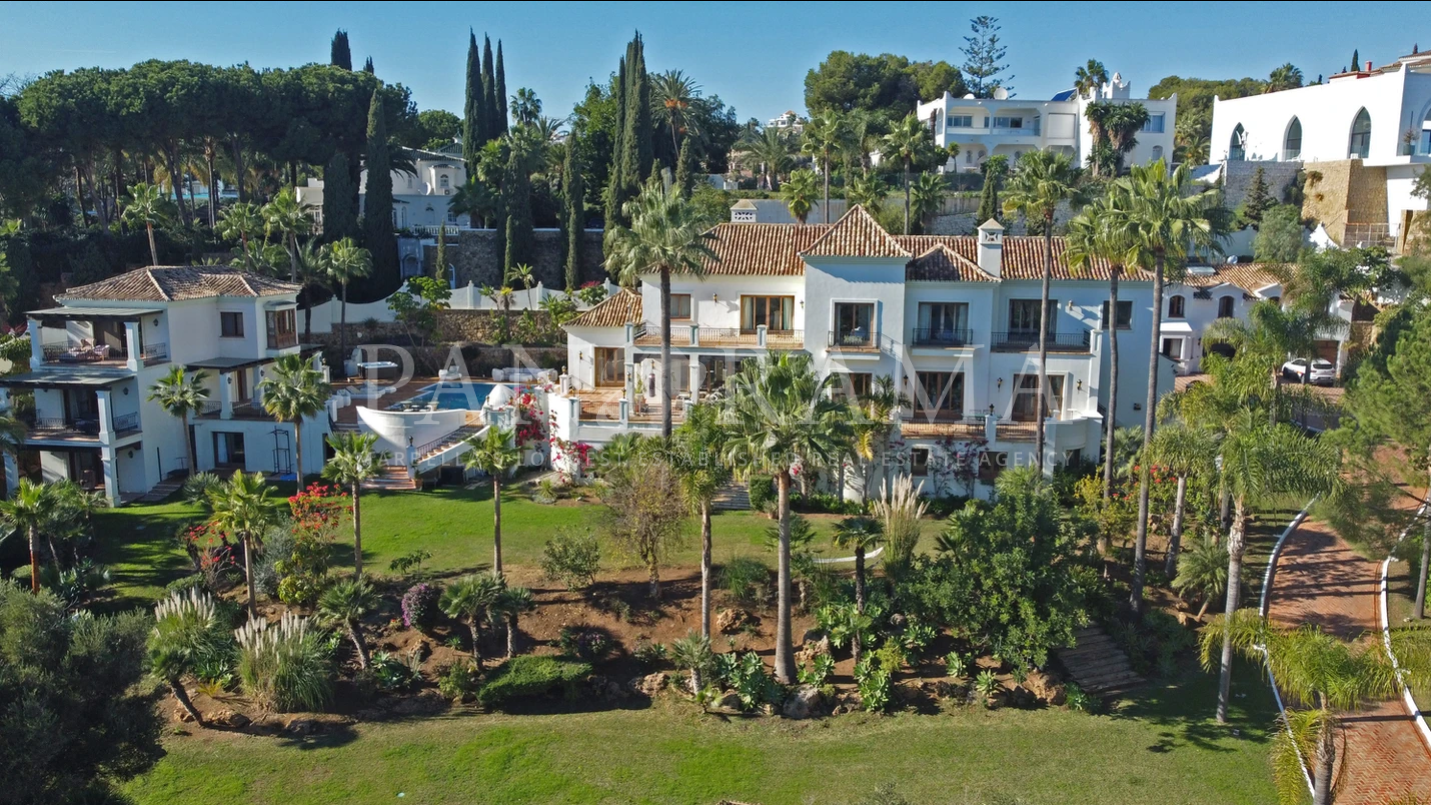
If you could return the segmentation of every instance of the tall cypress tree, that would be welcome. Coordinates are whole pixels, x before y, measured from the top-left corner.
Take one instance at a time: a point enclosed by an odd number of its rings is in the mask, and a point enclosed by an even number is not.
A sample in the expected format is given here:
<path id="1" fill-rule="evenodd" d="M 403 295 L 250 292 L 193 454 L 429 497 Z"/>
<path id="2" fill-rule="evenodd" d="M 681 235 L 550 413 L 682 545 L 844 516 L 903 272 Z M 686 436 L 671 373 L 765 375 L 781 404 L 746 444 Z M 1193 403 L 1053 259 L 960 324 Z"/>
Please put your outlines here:
<path id="1" fill-rule="evenodd" d="M 484 141 L 496 138 L 500 132 L 499 110 L 497 105 L 493 55 L 490 39 L 484 35 L 482 70 L 482 80 L 484 88 L 483 112 L 484 126 L 486 137 Z"/>
<path id="2" fill-rule="evenodd" d="M 500 39 L 497 46 L 495 66 L 496 96 L 498 103 L 499 118 L 500 122 L 498 129 L 499 135 L 507 133 L 509 129 L 509 121 L 508 98 L 505 79 L 502 44 Z"/>
<path id="3" fill-rule="evenodd" d="M 517 264 L 533 264 L 535 247 L 534 224 L 531 209 L 531 184 L 526 165 L 527 157 L 521 148 L 513 147 L 509 156 L 503 190 L 507 215 L 506 226 L 504 272 Z"/>
<path id="4" fill-rule="evenodd" d="M 446 236 L 445 221 L 440 225 L 437 239 L 434 270 L 434 277 L 439 280 L 444 282 L 448 282 L 447 268 L 448 262 L 446 252 Z"/>
<path id="5" fill-rule="evenodd" d="M 977 221 L 976 226 L 980 226 L 989 220 L 998 220 L 1002 211 L 999 205 L 998 192 L 998 178 L 994 170 L 984 170 L 984 180 L 978 210 L 976 217 Z"/>
<path id="6" fill-rule="evenodd" d="M 1358 50 L 1354 48 L 1350 71 L 1353 72 L 1358 72 L 1362 69 Z"/>
<path id="7" fill-rule="evenodd" d="M 323 230 L 325 240 L 332 241 L 347 237 L 355 237 L 358 233 L 357 220 L 349 161 L 345 154 L 339 149 L 327 164 L 324 171 Z"/>
<path id="8" fill-rule="evenodd" d="M 686 137 L 682 142 L 678 155 L 675 176 L 675 184 L 680 190 L 681 195 L 689 199 L 694 189 L 695 175 L 697 166 L 690 145 L 690 138 Z"/>
<path id="9" fill-rule="evenodd" d="M 375 67 L 371 56 L 366 58 L 366 60 L 363 69 L 364 72 L 375 76 Z"/>
<path id="10" fill-rule="evenodd" d="M 615 119 L 618 123 L 613 139 L 612 160 L 608 173 L 608 182 L 604 192 L 604 217 L 608 231 L 621 221 L 621 207 L 625 199 L 622 189 L 624 184 L 622 172 L 624 163 L 624 125 L 626 101 L 626 60 L 623 56 L 619 63 L 617 77 L 613 90 L 616 109 Z"/>
<path id="11" fill-rule="evenodd" d="M 568 291 L 573 291 L 580 287 L 582 275 L 581 254 L 585 225 L 584 184 L 581 165 L 577 153 L 577 139 L 575 133 L 567 140 L 567 149 L 563 172 L 564 214 L 562 223 L 566 235 L 564 252 L 565 286 Z"/>
<path id="12" fill-rule="evenodd" d="M 371 100 L 368 120 L 366 161 L 367 177 L 364 217 L 364 240 L 372 258 L 371 289 L 384 295 L 396 290 L 400 282 L 398 252 L 393 223 L 393 190 L 391 174 L 391 164 L 382 97 L 379 90 L 375 90 Z"/>
<path id="13" fill-rule="evenodd" d="M 482 107 L 484 91 L 482 81 L 480 55 L 475 38 L 475 33 L 469 30 L 469 47 L 467 59 L 466 89 L 463 125 L 463 156 L 466 163 L 466 169 L 469 176 L 475 175 L 480 149 L 486 143 L 485 130 L 482 124 Z"/>
<path id="14" fill-rule="evenodd" d="M 338 30 L 332 40 L 330 50 L 330 64 L 351 71 L 352 67 L 352 61 L 348 35 L 345 30 Z"/>
<path id="15" fill-rule="evenodd" d="M 634 195 L 643 181 L 649 177 L 654 158 L 653 128 L 650 105 L 651 90 L 644 59 L 644 43 L 638 31 L 628 47 L 627 68 L 627 78 L 628 86 L 625 109 L 625 148 L 624 179 L 630 193 Z"/>

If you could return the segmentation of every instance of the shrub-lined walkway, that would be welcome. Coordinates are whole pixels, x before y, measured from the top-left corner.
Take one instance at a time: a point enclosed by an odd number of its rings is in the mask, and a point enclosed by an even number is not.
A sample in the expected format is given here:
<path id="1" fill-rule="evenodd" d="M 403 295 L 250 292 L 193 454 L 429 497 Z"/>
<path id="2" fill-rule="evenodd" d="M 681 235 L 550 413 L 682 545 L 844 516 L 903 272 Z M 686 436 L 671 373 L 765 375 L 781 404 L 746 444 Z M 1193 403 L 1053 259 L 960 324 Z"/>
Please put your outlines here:
<path id="1" fill-rule="evenodd" d="M 1380 562 L 1363 559 L 1326 524 L 1310 519 L 1288 537 L 1271 582 L 1269 612 L 1271 619 L 1289 625 L 1312 623 L 1349 640 L 1371 631 L 1379 634 L 1378 602 Z M 1424 800 L 1431 797 L 1431 756 L 1399 697 L 1350 715 L 1343 719 L 1345 744 L 1340 761 L 1343 781 L 1336 798 L 1339 805 L 1378 805 L 1413 794 Z"/>

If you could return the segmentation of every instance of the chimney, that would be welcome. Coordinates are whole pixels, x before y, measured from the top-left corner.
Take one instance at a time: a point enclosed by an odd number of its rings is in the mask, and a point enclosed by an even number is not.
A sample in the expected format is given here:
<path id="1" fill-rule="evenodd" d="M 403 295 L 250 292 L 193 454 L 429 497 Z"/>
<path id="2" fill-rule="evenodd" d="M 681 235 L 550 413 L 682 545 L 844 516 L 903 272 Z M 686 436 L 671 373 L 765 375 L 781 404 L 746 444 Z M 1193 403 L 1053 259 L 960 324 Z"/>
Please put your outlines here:
<path id="1" fill-rule="evenodd" d="M 990 219 L 978 227 L 977 261 L 980 268 L 987 273 L 995 277 L 1001 277 L 1002 255 L 1002 242 L 1005 228 L 994 219 Z"/>
<path id="2" fill-rule="evenodd" d="M 1372 70 L 1372 61 L 1367 59 L 1366 64 L 1366 72 L 1370 73 Z"/>

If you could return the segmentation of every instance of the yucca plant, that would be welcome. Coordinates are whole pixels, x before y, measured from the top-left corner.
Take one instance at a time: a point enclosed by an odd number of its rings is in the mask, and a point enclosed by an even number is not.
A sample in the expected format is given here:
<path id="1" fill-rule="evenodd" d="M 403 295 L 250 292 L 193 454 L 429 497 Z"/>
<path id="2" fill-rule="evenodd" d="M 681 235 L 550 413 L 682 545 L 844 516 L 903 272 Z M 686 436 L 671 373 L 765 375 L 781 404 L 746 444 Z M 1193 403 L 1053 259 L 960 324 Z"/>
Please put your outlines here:
<path id="1" fill-rule="evenodd" d="M 319 709 L 330 699 L 332 691 L 331 660 L 322 631 L 310 626 L 309 620 L 287 612 L 275 626 L 264 619 L 251 619 L 235 632 L 239 650 L 238 671 L 243 690 L 261 709 L 283 711 Z"/>
<path id="2" fill-rule="evenodd" d="M 321 616 L 344 629 L 355 648 L 360 668 L 367 669 L 369 662 L 368 650 L 361 630 L 361 619 L 377 608 L 377 597 L 370 583 L 361 577 L 336 581 L 323 592 L 318 601 L 318 609 Z"/>

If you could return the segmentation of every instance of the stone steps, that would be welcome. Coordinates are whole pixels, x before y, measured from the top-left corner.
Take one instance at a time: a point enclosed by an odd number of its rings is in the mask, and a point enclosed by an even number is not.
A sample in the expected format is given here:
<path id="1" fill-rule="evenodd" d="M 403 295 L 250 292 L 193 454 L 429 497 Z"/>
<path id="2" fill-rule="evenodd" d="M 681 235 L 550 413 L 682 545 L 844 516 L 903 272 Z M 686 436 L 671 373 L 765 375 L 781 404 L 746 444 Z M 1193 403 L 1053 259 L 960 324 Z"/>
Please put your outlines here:
<path id="1" fill-rule="evenodd" d="M 180 490 L 187 479 L 187 474 L 182 475 L 172 475 L 162 480 L 137 500 L 141 503 L 154 503 L 161 502 Z"/>
<path id="2" fill-rule="evenodd" d="M 1136 688 L 1144 683 L 1143 678 L 1133 670 L 1127 656 L 1111 637 L 1104 633 L 1101 627 L 1091 626 L 1075 632 L 1075 643 L 1071 647 L 1058 650 L 1056 654 L 1068 677 L 1087 693 L 1102 697 L 1117 695 Z"/>
<path id="3" fill-rule="evenodd" d="M 384 468 L 380 475 L 363 483 L 363 489 L 412 490 L 417 489 L 416 480 L 408 477 L 407 467 L 398 465 L 392 465 Z"/>
<path id="4" fill-rule="evenodd" d="M 714 497 L 712 507 L 712 511 L 747 511 L 751 509 L 750 501 L 747 487 L 737 482 L 731 482 L 717 491 Z"/>

